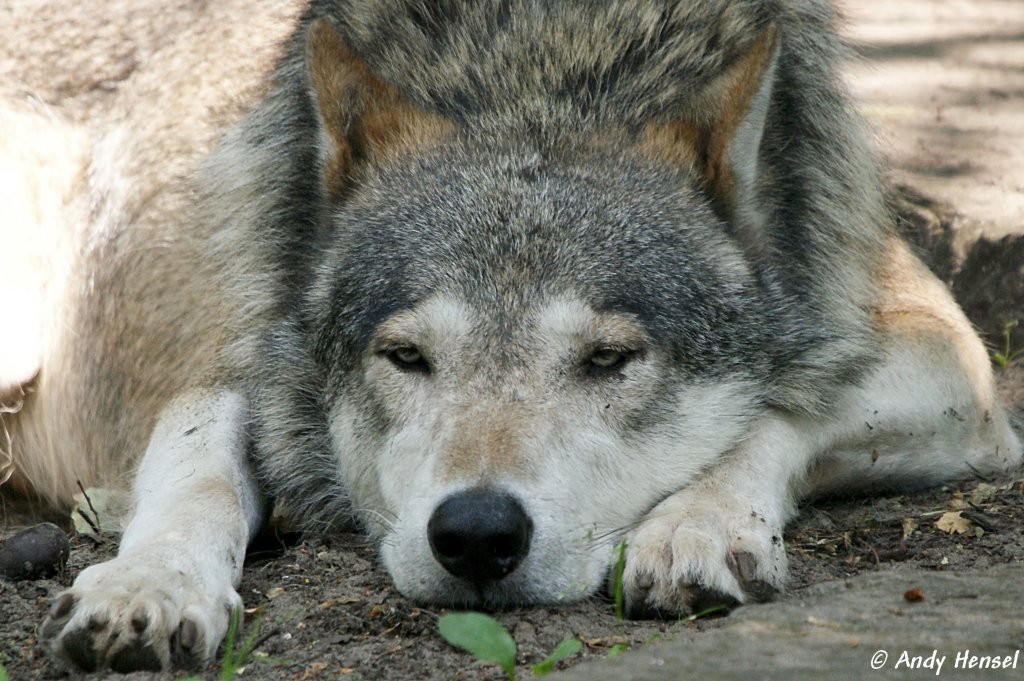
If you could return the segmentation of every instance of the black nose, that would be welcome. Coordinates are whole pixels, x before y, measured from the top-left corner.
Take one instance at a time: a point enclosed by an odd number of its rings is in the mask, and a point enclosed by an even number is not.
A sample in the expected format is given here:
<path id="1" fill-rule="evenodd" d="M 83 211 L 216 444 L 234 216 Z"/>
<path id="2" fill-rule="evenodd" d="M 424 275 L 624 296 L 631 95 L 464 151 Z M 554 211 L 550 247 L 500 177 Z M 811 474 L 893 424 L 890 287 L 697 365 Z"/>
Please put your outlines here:
<path id="1" fill-rule="evenodd" d="M 520 504 L 512 495 L 487 488 L 473 488 L 448 497 L 433 512 L 427 526 L 429 541 L 434 556 L 449 573 L 478 585 L 486 581 L 500 580 L 512 572 L 529 552 L 533 523 Z"/>

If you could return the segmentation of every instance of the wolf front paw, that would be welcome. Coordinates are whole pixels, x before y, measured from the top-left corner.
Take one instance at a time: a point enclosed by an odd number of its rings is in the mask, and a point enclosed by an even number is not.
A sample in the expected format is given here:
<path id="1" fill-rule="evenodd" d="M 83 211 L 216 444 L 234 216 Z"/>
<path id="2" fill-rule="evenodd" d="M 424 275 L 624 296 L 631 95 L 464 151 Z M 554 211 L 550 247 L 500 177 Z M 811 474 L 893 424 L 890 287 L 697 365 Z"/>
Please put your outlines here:
<path id="1" fill-rule="evenodd" d="M 787 573 L 787 562 L 781 535 L 781 523 L 774 523 L 764 515 L 755 511 L 724 507 L 704 499 L 687 500 L 671 497 L 657 507 L 627 539 L 625 570 L 623 574 L 623 591 L 629 616 L 635 618 L 669 618 L 696 613 L 721 604 L 728 607 L 747 602 L 770 600 L 783 591 Z"/>
<path id="2" fill-rule="evenodd" d="M 127 558 L 118 558 L 84 570 L 72 586 L 55 598 L 40 633 L 54 654 L 77 669 L 88 671 L 109 668 L 116 672 L 167 669 L 171 667 L 197 667 L 211 658 L 227 629 L 231 611 L 241 605 L 241 599 L 229 584 L 212 595 L 182 571 L 139 564 Z"/>

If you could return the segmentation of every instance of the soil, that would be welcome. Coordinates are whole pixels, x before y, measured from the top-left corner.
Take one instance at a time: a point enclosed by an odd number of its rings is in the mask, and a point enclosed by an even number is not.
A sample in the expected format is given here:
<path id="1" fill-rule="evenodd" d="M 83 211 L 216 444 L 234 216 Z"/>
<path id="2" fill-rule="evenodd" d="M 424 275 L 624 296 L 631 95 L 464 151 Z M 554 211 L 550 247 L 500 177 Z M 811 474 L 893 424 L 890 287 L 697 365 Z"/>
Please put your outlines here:
<path id="1" fill-rule="evenodd" d="M 894 183 L 902 186 L 900 208 L 916 241 L 926 248 L 936 270 L 955 287 L 964 259 L 963 233 L 983 233 L 994 239 L 1023 234 L 1024 168 L 1024 68 L 1024 5 L 1006 0 L 890 3 L 864 0 L 851 9 L 851 36 L 867 61 L 853 68 L 853 84 L 891 159 Z M 357 534 L 286 543 L 270 541 L 250 553 L 240 590 L 247 607 L 245 633 L 257 637 L 257 647 L 239 675 L 244 679 L 304 681 L 319 679 L 502 679 L 503 672 L 447 645 L 436 632 L 439 610 L 417 606 L 396 592 L 371 547 Z M 1024 561 L 1024 482 L 1020 474 L 999 479 L 964 481 L 909 494 L 821 501 L 804 507 L 785 535 L 791 569 L 790 598 L 813 584 L 867 572 L 921 568 L 938 571 L 956 571 Z M 610 597 L 600 596 L 583 603 L 555 608 L 531 608 L 496 614 L 517 641 L 520 679 L 561 640 L 573 636 L 584 642 L 581 652 L 558 666 L 609 656 L 616 643 L 634 648 L 719 626 L 726 620 L 709 616 L 693 621 L 619 621 Z M 0 660 L 13 681 L 63 678 L 67 673 L 43 653 L 35 633 L 53 595 L 69 585 L 85 566 L 113 556 L 117 538 L 73 535 L 69 566 L 55 578 L 15 582 L 0 580 Z M 1002 395 L 1015 408 L 1024 409 L 1024 359 L 997 373 Z M 26 518 L 0 512 L 0 536 L 7 536 Z M 118 678 L 148 680 L 182 678 L 182 674 L 134 674 Z M 963 534 L 942 529 L 952 518 L 947 512 L 960 513 Z M 206 680 L 220 677 L 218 662 L 199 673 Z"/>

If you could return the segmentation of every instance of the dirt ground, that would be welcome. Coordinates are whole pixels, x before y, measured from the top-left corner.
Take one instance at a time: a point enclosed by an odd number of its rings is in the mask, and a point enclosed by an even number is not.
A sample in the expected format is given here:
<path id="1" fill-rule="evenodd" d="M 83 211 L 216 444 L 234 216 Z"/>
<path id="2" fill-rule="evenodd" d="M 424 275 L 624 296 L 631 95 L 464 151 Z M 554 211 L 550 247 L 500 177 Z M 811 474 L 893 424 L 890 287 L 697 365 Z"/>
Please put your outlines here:
<path id="1" fill-rule="evenodd" d="M 435 631 L 440 610 L 415 606 L 395 591 L 371 548 L 357 534 L 307 541 L 282 550 L 257 552 L 248 561 L 240 591 L 247 604 L 247 631 L 258 637 L 256 651 L 239 676 L 244 679 L 302 681 L 319 679 L 388 680 L 433 679 L 502 680 L 503 672 L 447 645 Z M 871 571 L 915 567 L 948 571 L 1024 561 L 1024 480 L 1009 478 L 989 482 L 967 481 L 911 494 L 822 502 L 806 507 L 786 533 L 791 572 L 791 596 L 812 584 Z M 499 614 L 498 618 L 512 633 L 518 647 L 519 678 L 530 678 L 530 668 L 564 638 L 577 637 L 584 643 L 581 652 L 561 665 L 608 656 L 614 643 L 624 643 L 635 648 L 719 625 L 723 619 L 670 622 L 617 620 L 609 597 L 596 597 L 587 602 L 558 608 L 530 608 Z M 65 678 L 66 673 L 37 646 L 35 627 L 44 617 L 49 596 L 70 583 L 81 568 L 114 555 L 115 539 L 109 538 L 100 543 L 82 535 L 75 537 L 68 571 L 58 579 L 0 583 L 0 655 L 13 681 Z M 969 521 L 962 535 L 939 528 L 951 508 Z M 137 674 L 117 678 L 159 681 L 186 676 Z M 204 679 L 219 678 L 220 669 L 215 663 L 201 674 Z M 1024 382 L 1024 369 L 1017 368 L 1011 380 Z M 102 679 L 117 675 L 93 674 L 83 678 Z"/>
<path id="2" fill-rule="evenodd" d="M 906 186 L 904 210 L 910 222 L 944 224 L 955 236 L 935 262 L 951 282 L 970 233 L 996 238 L 1024 231 L 1024 3 L 1008 0 L 883 2 L 864 0 L 851 7 L 851 37 L 866 61 L 851 68 L 853 83 L 892 163 L 894 183 Z M 247 630 L 259 638 L 256 651 L 240 674 L 243 679 L 302 681 L 320 679 L 502 679 L 502 671 L 449 647 L 435 632 L 439 610 L 418 607 L 395 592 L 373 549 L 355 534 L 274 547 L 273 542 L 251 554 L 240 589 L 247 607 Z M 814 583 L 863 573 L 912 567 L 949 571 L 1024 561 L 1024 482 L 1019 475 L 996 480 L 972 480 L 910 494 L 819 502 L 806 506 L 785 534 L 791 568 L 791 595 Z M 580 638 L 583 651 L 561 665 L 608 656 L 616 642 L 635 647 L 720 625 L 721 619 L 673 622 L 617 620 L 609 597 L 596 597 L 588 602 L 564 607 L 523 609 L 498 615 L 518 643 L 519 678 L 529 678 L 529 668 L 565 637 Z M 62 678 L 67 674 L 38 647 L 35 630 L 52 595 L 69 584 L 83 567 L 113 555 L 117 541 L 76 535 L 67 571 L 55 579 L 0 583 L 0 659 L 13 681 Z M 997 374 L 1005 400 L 1024 410 L 1024 359 Z M 125 679 L 171 679 L 186 676 L 137 674 Z M 200 673 L 203 679 L 219 678 L 216 663 Z M 11 519 L 0 519 L 0 535 L 14 530 Z"/>

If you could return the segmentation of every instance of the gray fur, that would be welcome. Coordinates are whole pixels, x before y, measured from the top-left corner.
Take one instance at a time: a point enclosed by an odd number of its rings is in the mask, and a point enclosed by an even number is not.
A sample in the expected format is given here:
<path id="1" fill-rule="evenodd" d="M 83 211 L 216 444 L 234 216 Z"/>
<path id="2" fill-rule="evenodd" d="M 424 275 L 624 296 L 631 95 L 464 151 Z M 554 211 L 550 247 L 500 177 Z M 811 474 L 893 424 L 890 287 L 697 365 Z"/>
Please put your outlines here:
<path id="1" fill-rule="evenodd" d="M 250 119 L 245 143 L 257 146 L 270 139 L 287 153 L 261 155 L 275 167 L 257 174 L 291 186 L 266 188 L 283 203 L 268 226 L 293 263 L 297 252 L 313 251 L 291 267 L 289 282 L 319 282 L 284 329 L 290 350 L 271 357 L 314 356 L 317 361 L 276 365 L 271 385 L 261 390 L 273 418 L 262 418 L 257 443 L 270 487 L 334 517 L 308 490 L 335 484 L 322 478 L 322 468 L 293 465 L 300 448 L 287 438 L 276 444 L 277 430 L 307 432 L 325 427 L 315 418 L 287 426 L 292 411 L 280 403 L 300 385 L 344 389 L 376 323 L 440 289 L 458 290 L 472 300 L 487 292 L 514 325 L 515 303 L 500 298 L 583 287 L 597 306 L 644 314 L 660 342 L 688 347 L 677 355 L 678 367 L 695 374 L 739 371 L 773 383 L 763 400 L 792 409 L 823 412 L 838 384 L 856 379 L 874 360 L 869 281 L 888 227 L 880 179 L 835 71 L 843 50 L 832 32 L 833 12 L 825 2 L 648 2 L 613 4 L 494 1 L 477 3 L 314 3 L 303 23 L 328 15 L 345 41 L 374 71 L 418 105 L 459 121 L 459 138 L 443 149 L 397 169 L 367 170 L 346 205 L 318 208 L 314 149 L 317 137 L 299 33 L 278 72 L 279 87 Z M 760 31 L 773 21 L 780 29 L 781 54 L 761 149 L 761 173 L 756 195 L 763 217 L 762 232 L 750 237 L 721 218 L 687 169 L 652 166 L 630 157 L 635 138 L 609 139 L 621 129 L 637 131 L 649 120 L 701 120 L 702 88 L 749 48 Z M 701 269 L 717 259 L 740 290 L 713 284 Z M 597 137 L 605 148 L 588 154 L 587 140 Z M 294 305 L 293 286 L 279 294 Z M 700 249 L 715 248 L 700 264 Z"/>

